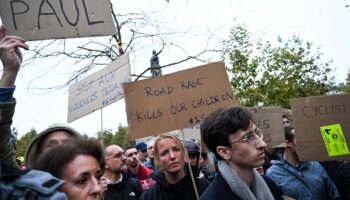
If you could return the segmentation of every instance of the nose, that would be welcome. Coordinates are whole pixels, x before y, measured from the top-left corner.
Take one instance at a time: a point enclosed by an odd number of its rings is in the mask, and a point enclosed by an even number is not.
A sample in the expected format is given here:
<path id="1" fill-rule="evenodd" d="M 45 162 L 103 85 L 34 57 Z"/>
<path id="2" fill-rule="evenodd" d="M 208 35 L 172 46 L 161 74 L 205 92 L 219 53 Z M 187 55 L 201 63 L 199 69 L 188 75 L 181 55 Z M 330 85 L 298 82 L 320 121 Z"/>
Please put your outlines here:
<path id="1" fill-rule="evenodd" d="M 173 151 L 170 151 L 169 153 L 170 159 L 175 158 L 175 155 Z"/>
<path id="2" fill-rule="evenodd" d="M 267 146 L 267 144 L 263 141 L 264 140 L 259 137 L 256 137 L 256 144 L 257 148 L 266 148 Z"/>
<path id="3" fill-rule="evenodd" d="M 94 196 L 97 196 L 102 194 L 102 189 L 97 178 L 93 177 L 92 183 L 90 191 L 90 194 Z"/>

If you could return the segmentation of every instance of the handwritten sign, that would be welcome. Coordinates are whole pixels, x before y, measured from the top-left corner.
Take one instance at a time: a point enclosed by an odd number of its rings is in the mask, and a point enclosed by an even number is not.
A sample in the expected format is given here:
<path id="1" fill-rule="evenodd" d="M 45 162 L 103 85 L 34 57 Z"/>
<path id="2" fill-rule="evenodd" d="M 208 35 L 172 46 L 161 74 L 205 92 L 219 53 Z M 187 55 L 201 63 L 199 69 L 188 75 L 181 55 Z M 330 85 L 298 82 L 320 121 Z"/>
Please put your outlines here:
<path id="1" fill-rule="evenodd" d="M 68 123 L 73 121 L 99 109 L 111 104 L 119 100 L 124 96 L 122 88 L 122 84 L 126 83 L 131 81 L 131 73 L 130 68 L 129 59 L 128 55 L 124 55 L 116 60 L 111 62 L 108 66 L 99 71 L 94 73 L 75 84 L 70 87 L 69 92 L 68 119 Z"/>
<path id="2" fill-rule="evenodd" d="M 6 26 L 7 34 L 20 36 L 28 40 L 54 39 L 78 37 L 115 35 L 116 31 L 110 9 L 109 0 L 79 0 L 24 0 L 0 0 L 0 14 L 3 24 Z"/>
<path id="3" fill-rule="evenodd" d="M 264 140 L 269 148 L 271 148 L 282 143 L 283 142 L 285 142 L 284 130 L 282 120 L 283 113 L 284 113 L 282 108 L 280 108 L 274 107 L 276 108 L 268 107 L 260 107 L 258 108 L 248 108 L 252 114 L 254 123 L 255 123 L 258 128 L 261 129 L 264 135 Z"/>
<path id="4" fill-rule="evenodd" d="M 223 62 L 217 62 L 159 77 L 141 81 L 130 83 L 123 85 L 127 110 L 127 114 L 129 125 L 129 139 L 135 139 L 193 126 L 202 122 L 207 114 L 221 107 L 232 106 L 236 104 L 232 89 L 228 79 L 225 67 Z"/>
<path id="5" fill-rule="evenodd" d="M 343 144 L 349 146 L 350 144 L 350 94 L 343 94 L 345 95 L 322 96 L 292 99 L 290 101 L 293 114 L 297 144 L 299 145 L 297 152 L 300 159 L 309 161 L 312 160 L 318 161 L 333 160 L 350 160 L 350 154 L 342 152 L 342 153 L 336 153 L 331 155 L 328 153 L 326 143 L 332 145 L 336 144 L 340 145 Z M 340 131 L 335 129 L 336 127 L 330 125 L 337 125 L 337 127 L 341 127 L 342 132 L 344 135 L 344 139 L 343 143 L 336 143 L 329 141 L 324 142 L 323 134 L 326 130 L 324 129 L 331 129 L 330 132 L 338 135 L 338 140 L 341 136 Z M 338 148 L 334 146 L 328 146 L 332 148 Z"/>

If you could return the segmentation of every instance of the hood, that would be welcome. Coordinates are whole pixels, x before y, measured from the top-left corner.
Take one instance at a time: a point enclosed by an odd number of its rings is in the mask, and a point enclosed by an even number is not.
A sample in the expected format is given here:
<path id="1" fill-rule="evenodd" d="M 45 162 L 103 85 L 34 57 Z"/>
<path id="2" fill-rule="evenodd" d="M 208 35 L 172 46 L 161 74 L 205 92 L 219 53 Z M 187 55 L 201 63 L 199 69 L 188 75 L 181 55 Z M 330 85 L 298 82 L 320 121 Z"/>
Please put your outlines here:
<path id="1" fill-rule="evenodd" d="M 27 149 L 25 153 L 25 165 L 31 169 L 31 165 L 32 165 L 34 160 L 38 157 L 38 144 L 47 136 L 54 131 L 59 131 L 61 130 L 69 132 L 72 136 L 77 137 L 81 137 L 80 133 L 71 127 L 65 124 L 61 123 L 54 123 L 40 133 L 32 140 Z"/>

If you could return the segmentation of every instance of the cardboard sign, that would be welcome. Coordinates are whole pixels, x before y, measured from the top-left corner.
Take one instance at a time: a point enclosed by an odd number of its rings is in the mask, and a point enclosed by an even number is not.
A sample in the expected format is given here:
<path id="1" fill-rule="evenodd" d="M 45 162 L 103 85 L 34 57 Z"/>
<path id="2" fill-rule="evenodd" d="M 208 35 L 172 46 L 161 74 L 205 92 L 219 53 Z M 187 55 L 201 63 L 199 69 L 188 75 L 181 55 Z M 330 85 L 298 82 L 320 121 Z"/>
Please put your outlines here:
<path id="1" fill-rule="evenodd" d="M 350 143 L 350 94 L 343 94 L 345 95 L 322 96 L 292 99 L 290 101 L 293 114 L 297 144 L 300 146 L 297 152 L 301 160 L 311 161 L 342 160 L 350 160 L 350 155 L 349 151 Z"/>
<path id="2" fill-rule="evenodd" d="M 27 40 L 33 40 L 54 39 L 78 37 L 99 36 L 114 35 L 116 32 L 110 9 L 110 4 L 109 0 L 79 0 L 24 0 L 0 0 L 0 13 L 2 21 L 6 28 L 7 34 L 20 36 Z"/>
<path id="3" fill-rule="evenodd" d="M 282 143 L 283 142 L 285 142 L 284 129 L 282 121 L 283 111 L 283 110 L 284 109 L 275 107 L 276 108 L 268 107 L 261 107 L 257 108 L 248 108 L 252 114 L 253 116 L 253 120 L 257 127 L 262 130 L 264 136 L 263 140 L 267 143 L 268 148 L 271 148 Z"/>
<path id="4" fill-rule="evenodd" d="M 236 103 L 231 86 L 229 82 L 225 67 L 223 62 L 217 62 L 159 77 L 140 81 L 126 84 L 123 85 L 127 110 L 127 114 L 129 126 L 129 139 L 135 139 L 145 137 L 151 135 L 158 134 L 187 127 L 191 127 L 202 122 L 207 114 L 221 107 L 234 106 Z"/>
<path id="5" fill-rule="evenodd" d="M 122 84 L 126 83 L 131 81 L 131 73 L 130 68 L 129 59 L 128 55 L 123 55 L 116 60 L 111 62 L 108 66 L 97 72 L 83 79 L 69 88 L 68 113 L 68 123 L 69 123 L 88 114 L 113 103 L 121 99 L 124 95 L 122 89 Z"/>

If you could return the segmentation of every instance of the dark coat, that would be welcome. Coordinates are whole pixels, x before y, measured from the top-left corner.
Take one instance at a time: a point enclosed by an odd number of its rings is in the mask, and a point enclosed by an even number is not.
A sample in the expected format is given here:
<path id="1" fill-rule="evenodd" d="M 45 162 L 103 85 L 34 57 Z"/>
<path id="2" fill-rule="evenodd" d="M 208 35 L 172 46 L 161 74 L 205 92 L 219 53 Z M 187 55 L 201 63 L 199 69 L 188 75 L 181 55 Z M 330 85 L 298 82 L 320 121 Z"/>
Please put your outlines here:
<path id="1" fill-rule="evenodd" d="M 176 183 L 174 184 L 170 184 L 166 181 L 165 176 L 163 172 L 159 172 L 156 176 L 156 183 L 150 188 L 146 191 L 145 191 L 141 197 L 141 200 L 192 200 L 196 199 L 195 193 L 192 182 L 191 178 L 188 174 L 182 179 Z M 210 183 L 208 180 L 204 179 L 197 179 L 196 177 L 196 184 L 199 195 L 207 188 Z"/>
<path id="2" fill-rule="evenodd" d="M 135 200 L 139 199 L 143 191 L 140 183 L 138 179 L 133 178 L 129 178 L 126 174 L 123 174 L 123 178 L 121 182 L 116 184 L 109 184 L 107 190 L 104 194 L 104 200 Z"/>
<path id="3" fill-rule="evenodd" d="M 224 179 L 220 172 L 218 171 L 212 183 L 200 197 L 200 200 L 240 200 L 239 196 L 232 192 L 229 186 Z M 275 199 L 276 200 L 283 200 L 282 196 L 282 192 L 279 190 L 277 186 L 270 178 L 263 176 L 264 179 L 270 189 L 271 192 Z"/>

